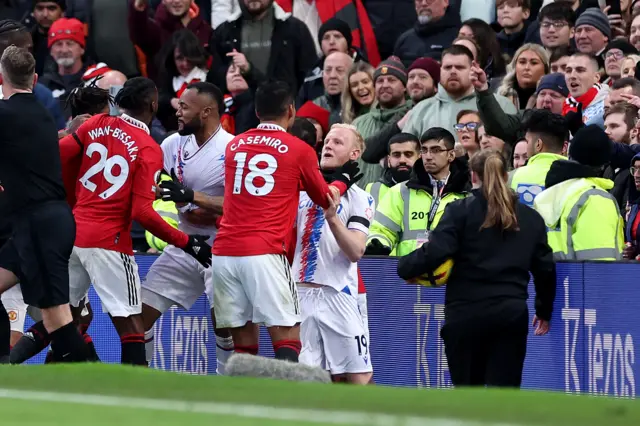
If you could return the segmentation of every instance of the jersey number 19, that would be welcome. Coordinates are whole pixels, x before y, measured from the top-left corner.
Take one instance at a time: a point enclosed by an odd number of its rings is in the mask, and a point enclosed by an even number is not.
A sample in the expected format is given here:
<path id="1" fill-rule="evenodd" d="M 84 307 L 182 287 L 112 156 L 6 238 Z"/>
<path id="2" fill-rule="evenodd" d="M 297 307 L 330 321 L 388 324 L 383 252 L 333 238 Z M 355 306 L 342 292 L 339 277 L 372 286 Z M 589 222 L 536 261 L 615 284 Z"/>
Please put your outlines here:
<path id="1" fill-rule="evenodd" d="M 236 169 L 233 190 L 233 194 L 241 194 L 243 186 L 250 195 L 259 196 L 264 196 L 270 193 L 273 189 L 275 185 L 274 174 L 278 168 L 278 164 L 276 158 L 269 154 L 258 154 L 254 156 L 247 162 L 247 153 L 239 152 L 233 157 L 236 164 Z M 264 182 L 261 186 L 257 186 L 261 181 L 255 182 L 259 177 Z M 249 172 L 244 177 L 244 170 L 246 164 Z M 266 163 L 266 167 L 259 167 L 259 163 Z"/>

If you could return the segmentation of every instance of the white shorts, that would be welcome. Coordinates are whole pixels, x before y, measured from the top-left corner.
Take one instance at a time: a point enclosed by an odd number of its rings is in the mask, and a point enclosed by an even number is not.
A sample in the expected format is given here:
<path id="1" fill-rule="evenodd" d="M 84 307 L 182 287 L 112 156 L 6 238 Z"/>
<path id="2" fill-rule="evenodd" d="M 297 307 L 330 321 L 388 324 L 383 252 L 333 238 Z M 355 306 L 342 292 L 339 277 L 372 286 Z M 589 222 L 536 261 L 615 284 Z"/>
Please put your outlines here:
<path id="1" fill-rule="evenodd" d="M 2 294 L 1 299 L 10 319 L 10 328 L 12 332 L 24 333 L 24 325 L 27 314 L 36 322 L 42 321 L 42 316 L 39 308 L 26 305 L 23 299 L 19 283 Z"/>
<path id="2" fill-rule="evenodd" d="M 205 268 L 194 258 L 179 248 L 169 245 L 150 268 L 142 285 L 142 302 L 162 313 L 166 312 L 172 305 L 179 305 L 187 311 L 204 292 L 207 296 L 212 307 L 213 305 L 213 290 L 211 286 L 211 268 Z"/>
<path id="3" fill-rule="evenodd" d="M 340 292 L 329 286 L 314 288 L 298 286 L 302 313 L 301 334 L 302 348 L 299 361 L 307 365 L 318 366 L 327 370 L 333 375 L 349 373 L 369 373 L 373 371 L 369 349 L 368 339 L 356 297 Z"/>
<path id="4" fill-rule="evenodd" d="M 290 327 L 300 323 L 300 312 L 297 292 L 288 261 L 285 256 L 273 254 L 251 256 L 212 256 L 212 274 L 214 293 L 214 301 L 216 324 L 217 328 L 235 328 L 244 326 L 249 321 L 269 327 L 276 326 L 283 326 Z"/>
<path id="5" fill-rule="evenodd" d="M 114 317 L 127 317 L 141 313 L 140 286 L 140 281 L 137 264 L 133 256 L 110 250 L 99 248 L 80 248 L 74 246 L 69 262 L 70 304 L 76 308 L 87 295 L 91 283 L 102 303 L 103 311 Z"/>
<path id="6" fill-rule="evenodd" d="M 359 293 L 357 297 L 358 306 L 365 330 L 365 335 L 368 343 L 369 351 L 371 348 L 371 342 L 369 332 L 368 316 L 367 293 Z M 371 363 L 371 360 L 368 361 Z"/>

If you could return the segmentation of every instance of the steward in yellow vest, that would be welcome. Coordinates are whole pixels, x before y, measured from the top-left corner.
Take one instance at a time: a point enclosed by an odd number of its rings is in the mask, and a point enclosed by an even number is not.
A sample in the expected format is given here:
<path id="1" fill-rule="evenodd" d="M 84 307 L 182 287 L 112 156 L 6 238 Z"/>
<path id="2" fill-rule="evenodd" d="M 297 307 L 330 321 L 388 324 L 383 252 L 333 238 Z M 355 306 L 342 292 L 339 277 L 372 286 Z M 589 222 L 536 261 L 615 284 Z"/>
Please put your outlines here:
<path id="1" fill-rule="evenodd" d="M 370 183 L 366 185 L 365 190 L 371 194 L 375 201 L 377 207 L 384 196 L 391 187 L 399 183 L 407 181 L 410 177 L 412 168 L 414 164 L 420 157 L 420 143 L 418 138 L 412 134 L 404 133 L 395 134 L 389 141 L 388 146 L 388 155 L 385 161 L 386 165 L 385 171 L 382 177 L 376 182 Z"/>
<path id="2" fill-rule="evenodd" d="M 515 170 L 510 178 L 510 186 L 518 195 L 521 203 L 533 208 L 534 198 L 545 189 L 545 181 L 551 165 L 558 160 L 567 160 L 562 154 L 565 141 L 568 135 L 564 118 L 547 110 L 533 110 L 524 122 L 525 138 L 527 142 L 527 152 L 529 160 L 526 165 Z"/>
<path id="3" fill-rule="evenodd" d="M 616 199 L 608 192 L 613 186 L 613 181 L 599 177 L 603 169 L 609 162 L 612 150 L 611 141 L 598 125 L 589 125 L 579 130 L 572 140 L 569 153 L 571 160 L 562 160 L 554 162 L 551 166 L 545 184 L 547 188 L 535 198 L 534 207 L 542 216 L 548 228 L 548 239 L 556 260 L 621 260 L 624 247 L 623 220 Z"/>
<path id="4" fill-rule="evenodd" d="M 467 196 L 471 187 L 468 167 L 466 163 L 456 158 L 454 150 L 455 143 L 453 136 L 448 130 L 441 128 L 431 128 L 421 137 L 421 159 L 415 162 L 411 176 L 408 181 L 396 185 L 389 189 L 378 205 L 370 231 L 366 254 L 375 255 L 393 255 L 402 256 L 414 251 L 428 239 L 428 230 L 434 229 L 449 203 Z"/>

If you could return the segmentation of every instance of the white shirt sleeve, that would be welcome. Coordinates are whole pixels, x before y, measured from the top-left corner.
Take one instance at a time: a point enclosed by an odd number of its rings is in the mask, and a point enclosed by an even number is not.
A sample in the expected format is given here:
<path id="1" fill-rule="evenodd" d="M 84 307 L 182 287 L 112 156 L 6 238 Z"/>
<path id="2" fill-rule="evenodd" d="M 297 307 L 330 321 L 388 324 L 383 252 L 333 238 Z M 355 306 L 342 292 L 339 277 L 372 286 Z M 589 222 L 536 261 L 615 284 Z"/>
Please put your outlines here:
<path id="1" fill-rule="evenodd" d="M 375 210 L 375 203 L 373 197 L 368 193 L 363 190 L 357 190 L 352 193 L 353 196 L 350 205 L 350 211 L 349 218 L 347 222 L 347 228 L 351 230 L 358 230 L 368 236 L 370 226 Z"/>

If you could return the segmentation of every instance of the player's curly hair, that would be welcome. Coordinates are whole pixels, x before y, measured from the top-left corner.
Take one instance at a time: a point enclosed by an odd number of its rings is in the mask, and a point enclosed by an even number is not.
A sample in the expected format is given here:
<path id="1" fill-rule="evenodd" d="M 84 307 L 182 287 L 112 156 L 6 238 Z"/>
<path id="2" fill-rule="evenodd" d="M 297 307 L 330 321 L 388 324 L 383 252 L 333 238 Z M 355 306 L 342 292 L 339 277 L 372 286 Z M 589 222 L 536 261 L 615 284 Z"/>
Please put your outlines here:
<path id="1" fill-rule="evenodd" d="M 70 109 L 72 117 L 84 114 L 94 115 L 102 112 L 109 106 L 115 102 L 107 90 L 99 88 L 96 84 L 101 77 L 99 77 L 83 88 L 83 86 L 76 87 L 70 94 L 65 103 L 65 107 Z"/>
<path id="2" fill-rule="evenodd" d="M 135 115 L 143 114 L 150 111 L 154 96 L 157 91 L 155 83 L 150 79 L 143 77 L 136 77 L 126 81 L 122 88 L 115 97 L 115 104 L 121 108 Z"/>

